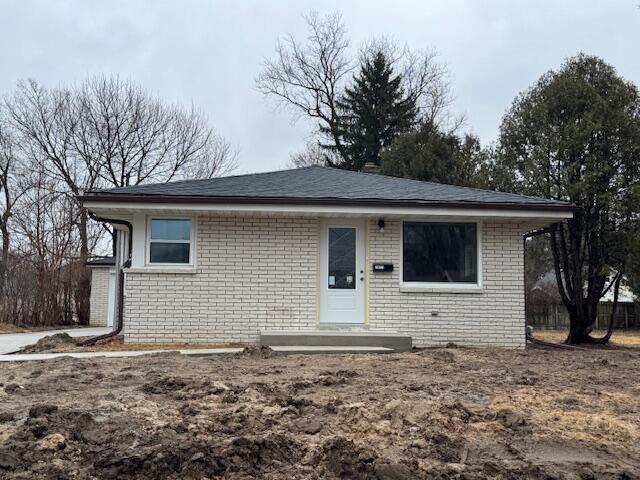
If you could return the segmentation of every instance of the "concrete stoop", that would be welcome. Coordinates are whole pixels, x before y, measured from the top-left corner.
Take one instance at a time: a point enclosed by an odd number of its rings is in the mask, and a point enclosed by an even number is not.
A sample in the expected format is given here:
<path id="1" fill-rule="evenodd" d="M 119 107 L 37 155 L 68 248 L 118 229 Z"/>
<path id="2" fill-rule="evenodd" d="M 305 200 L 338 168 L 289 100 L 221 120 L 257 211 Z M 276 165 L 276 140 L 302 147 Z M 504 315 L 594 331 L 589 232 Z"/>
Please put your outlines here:
<path id="1" fill-rule="evenodd" d="M 260 344 L 279 350 L 279 347 L 300 347 L 301 349 L 322 351 L 322 347 L 330 348 L 334 353 L 336 347 L 351 352 L 367 351 L 374 352 L 401 352 L 412 351 L 412 338 L 406 335 L 371 332 L 339 331 L 266 331 L 260 333 Z"/>

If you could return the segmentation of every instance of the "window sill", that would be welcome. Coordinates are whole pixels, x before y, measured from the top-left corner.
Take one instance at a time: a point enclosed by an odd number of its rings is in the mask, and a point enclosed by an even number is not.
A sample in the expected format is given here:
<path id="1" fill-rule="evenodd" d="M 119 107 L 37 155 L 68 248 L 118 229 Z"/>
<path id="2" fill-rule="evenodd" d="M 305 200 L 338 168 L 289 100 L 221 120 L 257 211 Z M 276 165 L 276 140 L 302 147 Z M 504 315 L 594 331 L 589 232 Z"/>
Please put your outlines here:
<path id="1" fill-rule="evenodd" d="M 135 273 L 168 274 L 196 274 L 197 270 L 195 266 L 178 267 L 164 266 L 159 266 L 155 267 L 149 266 L 143 267 L 131 267 L 123 270 L 126 273 Z"/>
<path id="2" fill-rule="evenodd" d="M 421 286 L 400 285 L 400 293 L 429 293 L 452 294 L 481 294 L 485 292 L 482 286 L 462 287 L 450 286 L 437 287 Z"/>

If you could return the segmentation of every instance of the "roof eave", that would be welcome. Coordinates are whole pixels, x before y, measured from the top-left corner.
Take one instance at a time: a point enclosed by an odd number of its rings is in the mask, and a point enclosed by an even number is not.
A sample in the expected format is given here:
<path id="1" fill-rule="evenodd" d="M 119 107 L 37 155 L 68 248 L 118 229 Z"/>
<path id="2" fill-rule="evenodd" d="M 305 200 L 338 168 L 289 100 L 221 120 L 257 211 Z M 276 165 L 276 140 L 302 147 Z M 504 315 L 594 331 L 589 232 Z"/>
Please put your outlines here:
<path id="1" fill-rule="evenodd" d="M 164 195 L 90 193 L 76 197 L 83 204 L 90 202 L 125 203 L 143 203 L 200 204 L 214 205 L 218 204 L 263 205 L 316 205 L 339 206 L 369 206 L 417 208 L 432 207 L 517 210 L 558 211 L 575 212 L 580 208 L 570 204 L 500 202 L 446 201 L 402 200 L 377 199 L 308 198 L 280 197 L 198 196 Z"/>

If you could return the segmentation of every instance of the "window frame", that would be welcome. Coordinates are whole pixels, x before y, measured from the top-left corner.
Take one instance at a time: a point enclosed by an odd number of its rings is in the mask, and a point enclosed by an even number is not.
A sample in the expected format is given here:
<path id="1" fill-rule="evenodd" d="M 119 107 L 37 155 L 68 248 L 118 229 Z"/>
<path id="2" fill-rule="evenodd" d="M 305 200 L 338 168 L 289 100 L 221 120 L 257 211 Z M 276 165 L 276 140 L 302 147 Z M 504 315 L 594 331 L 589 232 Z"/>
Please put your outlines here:
<path id="1" fill-rule="evenodd" d="M 437 290 L 474 291 L 482 291 L 483 280 L 482 237 L 483 239 L 482 221 L 475 219 L 450 217 L 437 219 L 429 218 L 404 218 L 400 223 L 400 249 L 399 276 L 400 288 L 405 291 L 418 290 L 430 291 Z M 456 223 L 476 224 L 476 262 L 477 280 L 475 283 L 467 282 L 424 282 L 404 281 L 404 223 L 443 223 L 447 224 Z"/>
<path id="2" fill-rule="evenodd" d="M 194 217 L 188 216 L 162 215 L 148 215 L 146 221 L 145 261 L 145 266 L 151 268 L 184 268 L 195 267 L 196 241 L 196 221 Z M 188 241 L 184 240 L 152 240 L 156 243 L 189 243 L 189 263 L 163 263 L 150 261 L 150 247 L 152 242 L 151 237 L 151 224 L 153 220 L 186 220 L 190 221 L 190 238 Z"/>

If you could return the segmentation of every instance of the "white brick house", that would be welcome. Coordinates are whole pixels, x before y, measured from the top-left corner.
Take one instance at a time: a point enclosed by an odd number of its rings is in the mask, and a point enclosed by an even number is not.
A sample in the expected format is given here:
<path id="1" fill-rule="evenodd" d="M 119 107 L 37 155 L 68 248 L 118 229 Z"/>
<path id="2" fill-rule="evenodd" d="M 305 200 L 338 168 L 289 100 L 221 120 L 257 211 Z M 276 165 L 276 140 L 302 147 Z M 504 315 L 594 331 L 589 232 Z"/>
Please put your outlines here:
<path id="1" fill-rule="evenodd" d="M 573 208 L 564 202 L 320 167 L 310 167 L 286 171 L 87 192 L 81 199 L 90 212 L 118 228 L 117 265 L 122 267 L 122 324 L 126 342 L 256 342 L 261 333 L 273 331 L 315 332 L 319 331 L 384 332 L 411 336 L 416 347 L 448 343 L 521 347 L 525 345 L 523 235 L 532 230 L 571 217 Z"/>

